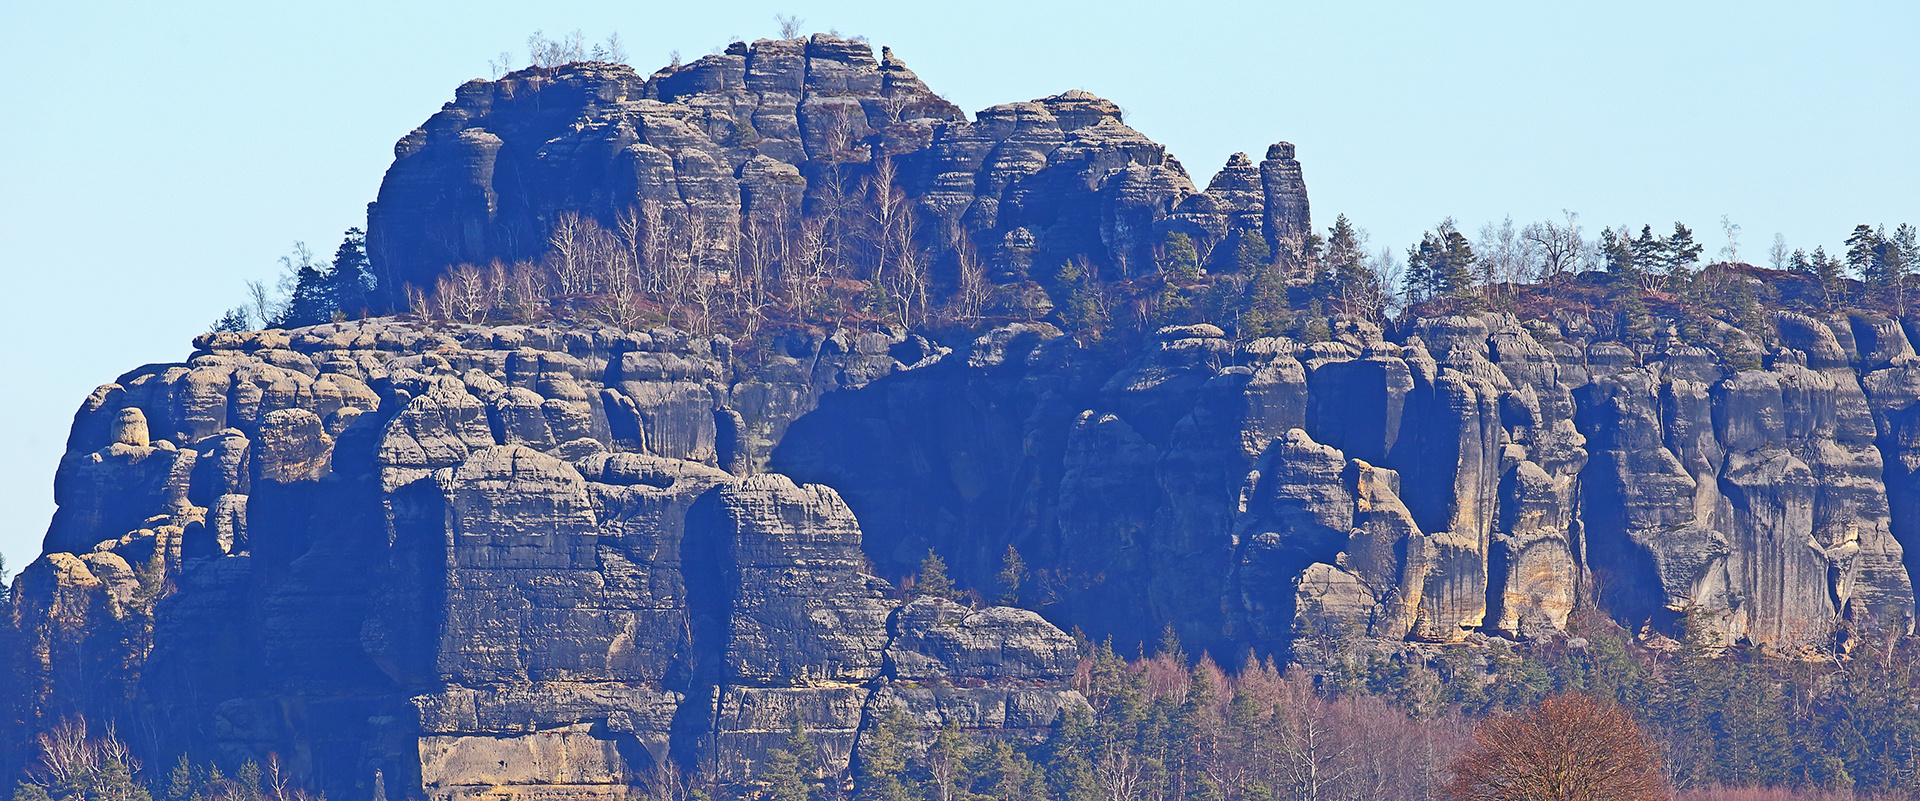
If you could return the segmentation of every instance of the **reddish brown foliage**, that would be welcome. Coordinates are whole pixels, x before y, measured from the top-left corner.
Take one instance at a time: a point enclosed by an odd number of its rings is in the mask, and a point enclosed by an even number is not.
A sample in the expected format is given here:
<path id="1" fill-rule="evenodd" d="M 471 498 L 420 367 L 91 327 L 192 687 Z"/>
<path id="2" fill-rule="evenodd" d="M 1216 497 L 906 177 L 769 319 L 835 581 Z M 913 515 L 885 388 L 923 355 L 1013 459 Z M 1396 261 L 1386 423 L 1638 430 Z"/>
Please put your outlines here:
<path id="1" fill-rule="evenodd" d="M 1625 709 L 1578 694 L 1549 697 L 1538 709 L 1523 715 L 1502 715 L 1485 720 L 1476 731 L 1474 747 L 1451 765 L 1452 780 L 1442 789 L 1443 796 L 1460 801 L 1647 801 L 1670 798 L 1658 758 Z"/>
<path id="2" fill-rule="evenodd" d="M 1875 798 L 1894 798 L 1899 796 L 1884 796 L 1859 794 L 1848 791 L 1829 791 L 1813 789 L 1796 789 L 1776 787 L 1752 787 L 1722 788 L 1717 787 L 1683 792 L 1675 795 L 1675 801 L 1868 801 Z"/>

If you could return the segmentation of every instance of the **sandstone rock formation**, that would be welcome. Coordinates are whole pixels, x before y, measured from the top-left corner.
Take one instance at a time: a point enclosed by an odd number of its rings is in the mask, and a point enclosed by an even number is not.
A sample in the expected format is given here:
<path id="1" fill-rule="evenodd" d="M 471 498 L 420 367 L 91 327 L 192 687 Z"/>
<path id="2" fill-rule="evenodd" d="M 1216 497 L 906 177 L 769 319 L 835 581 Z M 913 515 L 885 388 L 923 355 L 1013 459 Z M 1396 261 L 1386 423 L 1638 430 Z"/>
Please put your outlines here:
<path id="1" fill-rule="evenodd" d="M 620 797 L 668 766 L 747 783 L 796 718 L 811 730 L 828 764 L 846 765 L 861 729 L 892 705 L 987 736 L 1041 735 L 1064 707 L 1085 703 L 1066 683 L 1078 665 L 1073 641 L 1033 612 L 908 600 L 867 568 L 859 522 L 835 491 L 761 470 L 781 431 L 834 387 L 911 369 L 888 355 L 904 338 L 883 333 L 794 339 L 752 371 L 735 371 L 730 342 L 664 329 L 642 332 L 517 327 L 440 330 L 375 320 L 282 332 L 207 335 L 186 365 L 151 365 L 95 392 L 81 410 L 59 480 L 62 510 L 47 535 L 48 554 L 23 571 L 9 621 L 24 646 L 27 716 L 42 721 L 79 711 L 101 719 L 154 721 L 146 749 L 260 757 L 279 751 L 309 780 L 335 794 L 370 793 L 374 774 L 406 796 Z"/>
<path id="2" fill-rule="evenodd" d="M 300 780 L 337 798 L 392 797 L 622 798 L 671 767 L 743 789 L 799 721 L 835 770 L 891 709 L 981 738 L 1039 738 L 1079 697 L 1074 627 L 1127 649 L 1173 625 L 1191 650 L 1311 660 L 1325 643 L 1353 636 L 1454 644 L 1476 633 L 1524 640 L 1556 635 L 1576 608 L 1596 608 L 1637 632 L 1677 634 L 1686 615 L 1720 638 L 1791 653 L 1863 630 L 1911 626 L 1914 600 L 1904 550 L 1920 536 L 1920 369 L 1909 320 L 1782 313 L 1761 331 L 1715 333 L 1765 367 L 1747 370 L 1673 337 L 1630 349 L 1570 316 L 1557 325 L 1491 313 L 1377 325 L 1336 318 L 1326 342 L 1236 338 L 1210 324 L 1163 327 L 1133 350 L 1085 344 L 1048 323 L 1035 271 L 1078 257 L 1125 277 L 1168 231 L 1186 232 L 1217 263 L 1237 237 L 1262 236 L 1277 253 L 1305 245 L 1309 205 L 1291 145 L 1233 157 L 1201 193 L 1166 151 L 1121 123 L 1118 106 L 1080 91 L 995 107 L 967 119 L 891 56 L 857 42 L 821 37 L 745 45 L 643 78 L 621 65 L 578 64 L 474 82 L 400 146 L 372 215 L 369 243 L 383 292 L 432 282 L 448 264 L 537 257 L 556 216 L 577 211 L 613 227 L 633 208 L 719 231 L 887 168 L 935 233 L 929 251 L 979 253 L 1015 322 L 980 331 L 766 327 L 745 338 L 556 323 L 488 326 L 382 318 L 262 332 L 206 334 L 185 362 L 143 366 L 94 391 L 81 405 L 53 486 L 58 506 L 40 558 L 19 574 L 0 638 L 20 723 L 33 730 L 74 712 L 117 723 L 151 765 L 187 750 L 234 763 L 278 752 Z M 945 557 L 960 587 L 997 598 L 1000 557 L 1012 547 L 1032 569 L 1014 609 L 900 592 L 929 549 Z M 16 751 L 30 731 L 5 730 L 0 741 Z"/>
<path id="3" fill-rule="evenodd" d="M 402 139 L 369 217 L 368 250 L 387 308 L 405 308 L 405 286 L 428 288 L 449 265 L 540 258 L 557 215 L 577 211 L 616 231 L 626 213 L 636 226 L 702 232 L 720 260 L 741 242 L 745 226 L 796 218 L 802 199 L 860 191 L 861 182 L 880 174 L 915 200 L 938 282 L 949 287 L 958 279 L 954 253 L 962 236 L 1000 284 L 1052 280 L 1052 268 L 1074 257 L 1087 258 L 1111 276 L 1150 273 L 1153 248 L 1169 230 L 1189 233 L 1203 252 L 1227 259 L 1231 249 L 1214 247 L 1244 233 L 1265 238 L 1273 252 L 1300 247 L 1311 228 L 1306 191 L 1292 144 L 1274 144 L 1259 164 L 1237 153 L 1203 193 L 1166 149 L 1125 125 L 1118 104 L 1078 91 L 981 110 L 972 120 L 932 91 L 889 50 L 876 59 L 867 44 L 818 33 L 808 39 L 755 41 L 644 77 L 624 65 L 585 62 L 516 72 L 495 81 L 471 80 L 439 113 Z"/>
<path id="4" fill-rule="evenodd" d="M 1551 636 L 1585 603 L 1632 627 L 1671 632 L 1691 613 L 1722 637 L 1789 652 L 1828 641 L 1836 629 L 1907 625 L 1913 602 L 1901 541 L 1913 527 L 1915 362 L 1903 325 L 1866 315 L 1830 321 L 1783 313 L 1766 369 L 1732 371 L 1684 344 L 1643 352 L 1488 314 L 1417 321 L 1394 335 L 1348 320 L 1330 342 L 1232 341 L 1210 324 L 1168 328 L 1121 362 L 1044 324 L 1014 324 L 942 346 L 889 330 L 782 336 L 764 346 L 664 329 L 636 332 L 557 326 L 437 326 L 382 320 L 203 338 L 186 364 L 145 366 L 92 393 L 77 414 L 44 556 L 21 573 L 10 618 L 23 650 L 30 721 L 72 712 L 153 722 L 151 748 L 188 746 L 228 755 L 295 753 L 301 773 L 333 793 L 366 792 L 376 770 L 409 795 L 619 796 L 667 764 L 742 784 L 799 719 L 832 764 L 845 765 L 865 727 L 897 705 L 931 728 L 951 721 L 982 736 L 1040 736 L 1063 707 L 1082 703 L 1068 685 L 1080 656 L 1060 625 L 1135 643 L 1172 624 L 1193 647 L 1308 657 L 1330 636 L 1453 643 L 1476 631 L 1517 638 Z M 908 576 L 929 548 L 948 556 L 961 585 L 993 593 L 997 558 L 1011 544 L 1037 569 L 1020 596 L 1036 612 L 902 597 L 884 577 Z"/>

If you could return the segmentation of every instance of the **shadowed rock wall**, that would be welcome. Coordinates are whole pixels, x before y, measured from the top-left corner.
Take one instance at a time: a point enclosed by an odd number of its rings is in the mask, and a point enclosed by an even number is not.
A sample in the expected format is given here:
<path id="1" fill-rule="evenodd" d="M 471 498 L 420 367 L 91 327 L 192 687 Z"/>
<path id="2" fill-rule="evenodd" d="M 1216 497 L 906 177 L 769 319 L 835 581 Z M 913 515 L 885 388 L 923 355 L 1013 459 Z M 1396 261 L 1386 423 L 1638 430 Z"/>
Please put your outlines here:
<path id="1" fill-rule="evenodd" d="M 1087 349 L 1045 324 L 1011 324 L 950 347 L 887 331 L 789 337 L 750 347 L 676 331 L 452 326 L 432 330 L 385 320 L 203 338 L 187 363 L 145 366 L 92 393 L 77 415 L 44 554 L 16 580 L 9 629 L 27 726 L 74 712 L 117 722 L 154 758 L 184 748 L 238 760 L 275 751 L 333 795 L 369 792 L 376 769 L 394 793 L 449 798 L 489 793 L 619 796 L 667 763 L 744 783 L 796 717 L 812 731 L 830 765 L 845 765 L 864 727 L 898 704 L 932 727 L 951 720 L 983 737 L 1038 736 L 1077 695 L 1067 686 L 1079 656 L 1058 625 L 1134 643 L 1170 624 L 1198 648 L 1309 656 L 1326 635 L 1453 643 L 1476 631 L 1522 639 L 1555 633 L 1581 603 L 1668 633 L 1691 610 L 1722 636 L 1789 652 L 1827 642 L 1838 627 L 1907 626 L 1913 601 L 1901 543 L 1911 526 L 1916 363 L 1897 321 L 1781 315 L 1767 369 L 1726 372 L 1702 350 L 1677 344 L 1646 353 L 1488 314 L 1416 322 L 1391 341 L 1363 323 L 1341 323 L 1332 342 L 1231 341 L 1210 325 L 1167 328 L 1131 357 Z M 1011 544 L 1033 569 L 1015 610 L 902 598 L 885 578 L 909 575 L 929 548 L 947 556 L 961 585 L 997 596 L 998 557 Z"/>
<path id="2" fill-rule="evenodd" d="M 1038 737 L 1077 696 L 1072 625 L 1127 646 L 1174 626 L 1193 650 L 1307 657 L 1331 636 L 1452 643 L 1472 635 L 1550 636 L 1587 603 L 1633 628 L 1675 632 L 1679 615 L 1695 614 L 1720 636 L 1793 653 L 1854 629 L 1910 625 L 1913 597 L 1902 546 L 1920 532 L 1920 368 L 1903 321 L 1779 314 L 1764 369 L 1737 371 L 1674 339 L 1644 350 L 1592 339 L 1592 329 L 1485 315 L 1416 321 L 1393 333 L 1340 321 L 1329 342 L 1235 341 L 1210 324 L 1162 329 L 1134 353 L 1084 346 L 1045 323 L 1016 323 L 948 342 L 885 329 L 726 337 L 559 326 L 426 326 L 387 319 L 201 338 L 187 362 L 143 366 L 94 391 L 75 415 L 43 554 L 15 580 L 3 637 L 10 760 L 32 732 L 74 712 L 114 723 L 152 765 L 184 750 L 234 763 L 277 751 L 301 780 L 338 798 L 369 796 L 379 775 L 392 797 L 624 797 L 668 765 L 746 784 L 796 719 L 811 731 L 826 766 L 843 768 L 873 721 L 902 706 L 929 729 L 953 722 L 977 737 Z M 855 42 L 821 37 L 740 46 L 643 79 L 621 65 L 579 64 L 475 82 L 400 145 L 370 220 L 369 245 L 384 292 L 431 283 L 448 264 L 538 257 L 560 212 L 614 219 L 638 203 L 720 230 L 889 158 L 931 231 L 961 231 L 1004 285 L 1076 256 L 1123 274 L 1141 271 L 1166 231 L 1189 232 L 1205 255 L 1239 235 L 1297 247 L 1311 228 L 1304 185 L 1290 144 L 1232 159 L 1201 193 L 1165 150 L 1123 125 L 1116 105 L 1078 91 L 962 116 L 890 56 Z M 934 549 L 963 586 L 995 598 L 1000 557 L 1010 545 L 1032 567 L 1013 608 L 905 596 L 893 586 Z"/>

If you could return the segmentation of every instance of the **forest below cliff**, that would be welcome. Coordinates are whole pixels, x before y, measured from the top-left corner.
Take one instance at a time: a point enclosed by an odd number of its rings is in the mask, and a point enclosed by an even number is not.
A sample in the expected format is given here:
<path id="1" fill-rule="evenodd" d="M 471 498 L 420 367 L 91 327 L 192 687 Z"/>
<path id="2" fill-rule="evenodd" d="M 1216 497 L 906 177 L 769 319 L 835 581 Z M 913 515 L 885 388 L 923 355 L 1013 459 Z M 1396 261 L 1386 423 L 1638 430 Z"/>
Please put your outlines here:
<path id="1" fill-rule="evenodd" d="M 744 43 L 643 76 L 620 62 L 549 47 L 532 67 L 473 82 L 401 142 L 368 219 L 325 258 L 301 246 L 177 362 L 141 366 L 100 385 L 76 412 L 42 555 L 13 582 L 0 643 L 8 683 L 0 757 L 22 801 L 475 798 L 1201 799 L 1433 797 L 1478 724 L 1574 693 L 1621 705 L 1656 746 L 1665 780 L 1695 798 L 1732 788 L 1909 797 L 1920 784 L 1920 651 L 1906 548 L 1920 541 L 1920 248 L 1912 225 L 1858 225 L 1833 252 L 1776 241 L 1757 267 L 1728 219 L 1714 258 L 1685 224 L 1585 228 L 1577 217 L 1465 230 L 1445 219 L 1407 248 L 1379 247 L 1345 215 L 1316 229 L 1293 144 L 1232 156 L 1203 189 L 1112 102 L 1078 90 L 966 114 L 926 87 L 891 51 L 826 34 Z"/>

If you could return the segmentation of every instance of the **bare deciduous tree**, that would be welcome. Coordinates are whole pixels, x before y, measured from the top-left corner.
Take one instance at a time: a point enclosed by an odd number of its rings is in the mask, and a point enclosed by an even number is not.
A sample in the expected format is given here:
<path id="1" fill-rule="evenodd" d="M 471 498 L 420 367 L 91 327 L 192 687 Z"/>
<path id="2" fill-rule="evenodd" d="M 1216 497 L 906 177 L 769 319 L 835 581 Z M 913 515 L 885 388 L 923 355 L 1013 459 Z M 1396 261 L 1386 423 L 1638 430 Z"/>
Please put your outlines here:
<path id="1" fill-rule="evenodd" d="M 1660 760 L 1625 710 L 1577 693 L 1551 697 L 1529 714 L 1496 716 L 1483 722 L 1475 733 L 1474 747 L 1451 765 L 1452 778 L 1442 790 L 1444 796 L 1455 801 L 1650 801 L 1669 797 Z"/>
<path id="2" fill-rule="evenodd" d="M 529 58 L 531 65 L 536 67 L 551 68 L 586 60 L 587 53 L 582 32 L 577 29 L 558 40 L 547 39 L 542 31 L 536 30 L 528 39 Z"/>
<path id="3" fill-rule="evenodd" d="M 1585 246 L 1576 213 L 1563 210 L 1564 220 L 1558 223 L 1550 220 L 1528 224 L 1521 232 L 1522 238 L 1528 241 L 1537 252 L 1539 260 L 1538 280 L 1548 281 L 1573 270 L 1579 265 Z"/>
<path id="4" fill-rule="evenodd" d="M 515 262 L 508 270 L 509 287 L 508 292 L 509 315 L 520 322 L 533 322 L 546 312 L 548 305 L 548 295 L 546 282 L 542 269 L 525 260 Z"/>
<path id="5" fill-rule="evenodd" d="M 450 319 L 470 324 L 482 321 L 493 307 L 489 273 L 469 264 L 462 264 L 456 266 L 440 277 L 436 285 L 436 296 L 440 302 L 443 315 Z"/>

